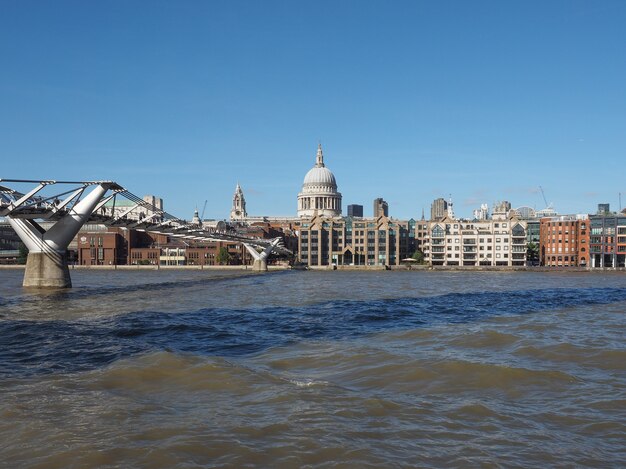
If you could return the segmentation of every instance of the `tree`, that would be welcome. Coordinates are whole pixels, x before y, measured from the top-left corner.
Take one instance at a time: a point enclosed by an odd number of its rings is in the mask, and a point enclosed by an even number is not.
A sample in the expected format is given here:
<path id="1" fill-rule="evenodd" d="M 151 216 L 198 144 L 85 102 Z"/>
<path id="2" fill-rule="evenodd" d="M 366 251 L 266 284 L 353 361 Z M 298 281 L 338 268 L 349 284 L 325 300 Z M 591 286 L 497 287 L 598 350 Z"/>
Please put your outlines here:
<path id="1" fill-rule="evenodd" d="M 527 245 L 527 255 L 526 253 L 527 260 L 531 265 L 535 265 L 538 263 L 539 259 L 539 245 L 533 242 L 529 242 Z"/>
<path id="2" fill-rule="evenodd" d="M 20 243 L 18 248 L 19 252 L 17 259 L 17 263 L 21 265 L 22 265 L 26 264 L 29 251 L 27 247 L 22 243 Z"/>
<path id="3" fill-rule="evenodd" d="M 424 261 L 424 256 L 423 252 L 418 249 L 413 253 L 411 257 L 415 260 L 420 264 L 422 264 Z"/>
<path id="4" fill-rule="evenodd" d="M 216 257 L 216 262 L 221 265 L 225 264 L 229 264 L 230 260 L 231 260 L 231 256 L 227 249 L 224 247 L 220 247 L 220 248 Z"/>

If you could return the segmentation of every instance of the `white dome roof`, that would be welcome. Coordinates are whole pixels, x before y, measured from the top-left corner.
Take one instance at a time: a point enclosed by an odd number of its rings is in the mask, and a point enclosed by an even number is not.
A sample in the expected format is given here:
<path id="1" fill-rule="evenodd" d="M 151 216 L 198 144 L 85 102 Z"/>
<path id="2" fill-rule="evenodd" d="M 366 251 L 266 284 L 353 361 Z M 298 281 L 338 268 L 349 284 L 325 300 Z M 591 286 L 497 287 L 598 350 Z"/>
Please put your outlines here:
<path id="1" fill-rule="evenodd" d="M 298 217 L 310 217 L 316 215 L 328 217 L 335 217 L 341 215 L 341 195 L 337 190 L 337 185 L 335 177 L 331 171 L 325 167 L 321 143 L 318 147 L 315 166 L 308 171 L 303 182 L 302 190 L 298 195 Z"/>
<path id="2" fill-rule="evenodd" d="M 303 185 L 329 185 L 336 189 L 337 186 L 336 181 L 334 175 L 328 168 L 324 167 L 314 167 L 308 171 L 304 179 Z"/>

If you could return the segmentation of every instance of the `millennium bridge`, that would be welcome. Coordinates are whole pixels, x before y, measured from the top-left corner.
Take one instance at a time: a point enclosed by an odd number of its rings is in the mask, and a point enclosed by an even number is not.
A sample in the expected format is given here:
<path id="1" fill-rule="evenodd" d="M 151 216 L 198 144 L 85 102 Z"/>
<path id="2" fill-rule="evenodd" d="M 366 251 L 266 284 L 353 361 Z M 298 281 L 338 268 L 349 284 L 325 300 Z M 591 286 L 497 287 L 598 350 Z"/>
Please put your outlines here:
<path id="1" fill-rule="evenodd" d="M 29 251 L 23 283 L 24 287 L 52 287 L 63 288 L 72 287 L 67 260 L 67 248 L 84 224 L 91 223 L 161 234 L 198 242 L 229 241 L 243 244 L 254 259 L 253 271 L 267 271 L 267 258 L 272 253 L 289 256 L 294 254 L 283 246 L 281 238 L 267 239 L 244 236 L 225 229 L 208 228 L 175 217 L 149 202 L 135 195 L 113 181 L 71 181 L 0 179 L 0 217 L 5 217 Z M 46 221 L 47 230 L 38 222 Z M 21 192 L 13 188 L 27 186 Z"/>

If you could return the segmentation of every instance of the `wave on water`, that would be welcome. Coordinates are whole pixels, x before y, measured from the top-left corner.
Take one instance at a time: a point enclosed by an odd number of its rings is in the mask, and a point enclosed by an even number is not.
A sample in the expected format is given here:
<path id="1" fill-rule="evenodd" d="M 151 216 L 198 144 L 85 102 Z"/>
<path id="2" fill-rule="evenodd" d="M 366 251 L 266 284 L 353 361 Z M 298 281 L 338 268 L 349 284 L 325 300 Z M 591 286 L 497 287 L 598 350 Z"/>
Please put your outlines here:
<path id="1" fill-rule="evenodd" d="M 128 293 L 142 293 L 146 294 L 163 293 L 172 290 L 206 285 L 207 283 L 224 282 L 230 283 L 234 280 L 240 280 L 250 283 L 259 283 L 270 279 L 256 273 L 231 273 L 223 274 L 210 272 L 206 277 L 142 283 L 134 283 L 126 285 L 101 285 L 86 287 L 76 287 L 72 289 L 37 290 L 36 294 L 32 294 L 10 297 L 0 297 L 0 306 L 27 304 L 38 304 L 43 296 L 47 300 L 69 301 L 80 299 L 123 294 Z M 275 272 L 274 276 L 285 274 L 287 272 Z M 4 317 L 0 311 L 0 318 Z"/>
<path id="2" fill-rule="evenodd" d="M 626 301 L 626 288 L 588 288 L 584 289 L 557 289 L 492 292 L 457 293 L 417 298 L 384 299 L 372 301 L 339 300 L 298 307 L 259 307 L 244 309 L 208 308 L 179 313 L 141 311 L 109 317 L 68 321 L 56 320 L 36 321 L 3 318 L 0 322 L 0 376 L 25 376 L 49 373 L 84 371 L 104 366 L 118 359 L 149 352 L 162 351 L 213 356 L 231 357 L 253 354 L 275 346 L 282 346 L 313 339 L 344 339 L 380 332 L 426 328 L 449 324 L 469 323 L 499 316 L 527 314 L 585 305 L 607 304 Z"/>

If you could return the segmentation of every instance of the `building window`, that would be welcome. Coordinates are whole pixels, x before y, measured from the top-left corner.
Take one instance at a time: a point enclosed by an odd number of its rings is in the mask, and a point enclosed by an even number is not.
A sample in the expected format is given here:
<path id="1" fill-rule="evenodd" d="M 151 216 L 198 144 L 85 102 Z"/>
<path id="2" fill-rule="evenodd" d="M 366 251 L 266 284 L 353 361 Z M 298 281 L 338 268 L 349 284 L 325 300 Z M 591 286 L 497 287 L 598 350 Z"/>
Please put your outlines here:
<path id="1" fill-rule="evenodd" d="M 432 237 L 439 238 L 443 237 L 444 235 L 444 230 L 438 225 L 436 225 L 431 231 Z"/>

